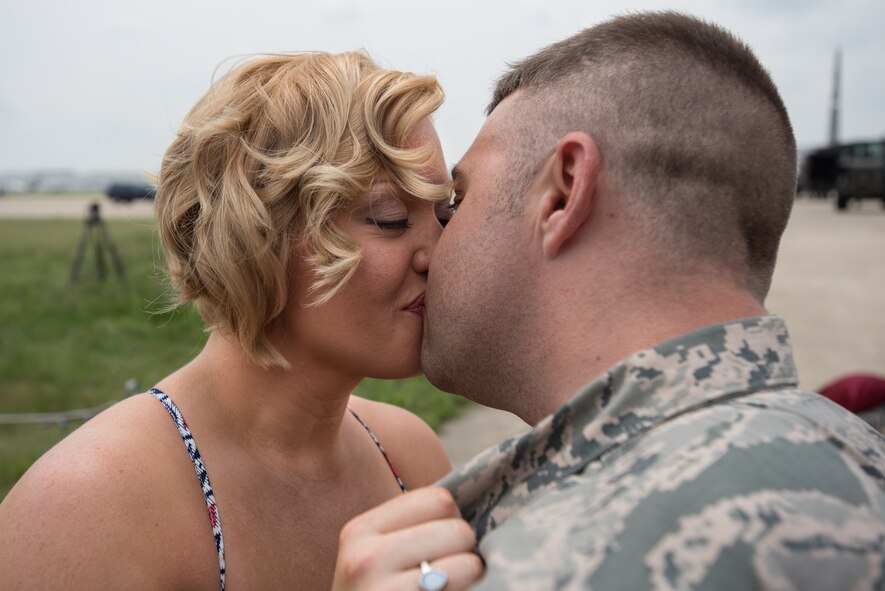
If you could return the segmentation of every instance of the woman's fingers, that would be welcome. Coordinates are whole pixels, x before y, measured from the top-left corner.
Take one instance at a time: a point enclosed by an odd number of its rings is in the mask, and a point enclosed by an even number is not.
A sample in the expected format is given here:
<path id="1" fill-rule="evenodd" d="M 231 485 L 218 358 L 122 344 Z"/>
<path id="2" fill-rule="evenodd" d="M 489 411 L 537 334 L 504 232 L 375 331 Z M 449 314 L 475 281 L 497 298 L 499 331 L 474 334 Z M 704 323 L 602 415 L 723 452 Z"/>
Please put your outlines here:
<path id="1" fill-rule="evenodd" d="M 427 522 L 384 535 L 378 539 L 375 550 L 378 554 L 378 563 L 384 568 L 395 570 L 405 570 L 423 561 L 433 561 L 455 554 L 471 551 L 475 545 L 475 533 L 466 522 L 459 518 L 451 518 Z"/>
<path id="2" fill-rule="evenodd" d="M 460 518 L 449 518 L 426 522 L 400 530 L 384 534 L 369 534 L 359 537 L 342 538 L 336 569 L 347 580 L 351 581 L 385 577 L 413 568 L 422 561 L 437 561 L 453 555 L 469 552 L 475 547 L 475 534 L 468 524 Z"/>
<path id="3" fill-rule="evenodd" d="M 447 577 L 447 582 L 445 586 L 445 591 L 460 591 L 468 589 L 482 578 L 484 569 L 481 559 L 475 554 L 470 551 L 449 556 L 429 563 L 431 568 L 445 573 Z M 421 574 L 420 567 L 404 571 L 392 578 L 387 588 L 394 590 L 414 591 L 419 588 L 418 583 Z"/>
<path id="4" fill-rule="evenodd" d="M 482 561 L 470 551 L 475 547 L 475 535 L 471 527 L 462 519 L 450 493 L 446 489 L 433 488 L 418 490 L 390 501 L 353 519 L 342 530 L 334 584 L 335 590 L 380 589 L 401 589 L 415 591 L 420 571 L 416 568 L 423 560 L 432 563 L 450 577 L 446 590 L 465 588 L 477 580 L 482 574 Z"/>
<path id="5" fill-rule="evenodd" d="M 460 517 L 460 512 L 448 489 L 437 487 L 429 487 L 415 490 L 394 498 L 356 517 L 347 524 L 342 532 L 342 537 L 353 535 L 362 536 L 369 534 L 383 534 L 433 520 Z"/>

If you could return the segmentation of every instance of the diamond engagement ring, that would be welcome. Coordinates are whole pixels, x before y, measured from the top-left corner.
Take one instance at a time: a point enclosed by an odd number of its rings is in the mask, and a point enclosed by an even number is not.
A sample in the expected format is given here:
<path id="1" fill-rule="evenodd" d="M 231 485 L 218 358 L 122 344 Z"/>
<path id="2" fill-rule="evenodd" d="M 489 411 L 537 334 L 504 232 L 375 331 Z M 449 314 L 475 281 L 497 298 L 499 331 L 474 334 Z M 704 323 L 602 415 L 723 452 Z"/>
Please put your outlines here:
<path id="1" fill-rule="evenodd" d="M 440 591 L 446 586 L 448 579 L 447 574 L 440 570 L 432 568 L 427 561 L 422 561 L 420 565 L 421 573 L 419 577 L 419 586 L 422 591 Z"/>

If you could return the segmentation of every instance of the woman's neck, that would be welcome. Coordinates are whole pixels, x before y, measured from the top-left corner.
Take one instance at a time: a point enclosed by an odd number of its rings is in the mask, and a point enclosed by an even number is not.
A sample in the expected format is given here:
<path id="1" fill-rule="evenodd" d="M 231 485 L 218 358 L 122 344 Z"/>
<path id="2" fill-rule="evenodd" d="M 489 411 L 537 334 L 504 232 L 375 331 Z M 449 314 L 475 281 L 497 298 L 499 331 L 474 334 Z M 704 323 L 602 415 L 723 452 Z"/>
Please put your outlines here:
<path id="1" fill-rule="evenodd" d="M 223 433 L 226 441 L 246 450 L 255 449 L 257 456 L 276 463 L 284 462 L 296 469 L 300 466 L 310 469 L 311 464 L 321 463 L 327 466 L 329 459 L 344 453 L 341 443 L 342 425 L 350 394 L 360 381 L 359 377 L 344 375 L 339 369 L 325 366 L 304 356 L 292 355 L 289 360 L 293 367 L 289 370 L 262 369 L 248 359 L 237 344 L 219 334 L 211 334 L 202 352 L 190 363 L 158 384 L 177 400 L 182 397 L 190 408 L 185 416 L 196 414 L 218 432 Z"/>

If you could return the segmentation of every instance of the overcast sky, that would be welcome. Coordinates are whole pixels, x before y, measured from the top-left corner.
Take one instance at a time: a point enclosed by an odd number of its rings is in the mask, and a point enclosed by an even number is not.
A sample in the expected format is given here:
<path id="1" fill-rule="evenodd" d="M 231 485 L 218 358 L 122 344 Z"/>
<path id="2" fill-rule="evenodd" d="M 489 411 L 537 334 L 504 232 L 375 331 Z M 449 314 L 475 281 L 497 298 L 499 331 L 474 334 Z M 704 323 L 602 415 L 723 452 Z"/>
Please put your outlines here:
<path id="1" fill-rule="evenodd" d="M 842 0 L 652 1 L 534 0 L 420 2 L 416 0 L 236 0 L 154 0 L 145 3 L 122 0 L 1 0 L 0 11 L 0 171 L 40 168 L 63 168 L 83 171 L 124 169 L 155 171 L 185 112 L 208 89 L 215 68 L 232 56 L 272 51 L 367 49 L 382 64 L 398 69 L 437 74 L 447 92 L 447 102 L 435 119 L 449 163 L 456 161 L 466 149 L 482 123 L 491 85 L 507 63 L 615 14 L 629 10 L 670 8 L 689 12 L 721 24 L 748 42 L 772 75 L 786 102 L 800 147 L 812 147 L 826 142 L 834 47 L 843 48 L 841 139 L 885 137 L 885 3 L 880 0 Z"/>

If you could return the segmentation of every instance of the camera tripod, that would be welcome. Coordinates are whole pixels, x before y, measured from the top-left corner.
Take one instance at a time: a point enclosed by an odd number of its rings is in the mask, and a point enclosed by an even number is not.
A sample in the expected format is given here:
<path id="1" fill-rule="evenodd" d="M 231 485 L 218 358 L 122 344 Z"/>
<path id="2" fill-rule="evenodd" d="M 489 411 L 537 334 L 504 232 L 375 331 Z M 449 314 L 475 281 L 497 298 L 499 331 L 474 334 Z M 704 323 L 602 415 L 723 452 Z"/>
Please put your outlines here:
<path id="1" fill-rule="evenodd" d="M 81 268 L 87 248 L 91 242 L 94 248 L 97 277 L 102 281 L 107 278 L 107 270 L 105 260 L 105 249 L 109 253 L 117 276 L 121 281 L 125 282 L 125 269 L 121 258 L 100 215 L 100 207 L 98 203 L 91 203 L 85 221 L 85 228 L 72 264 L 70 273 L 69 284 L 73 285 L 78 282 Z"/>

